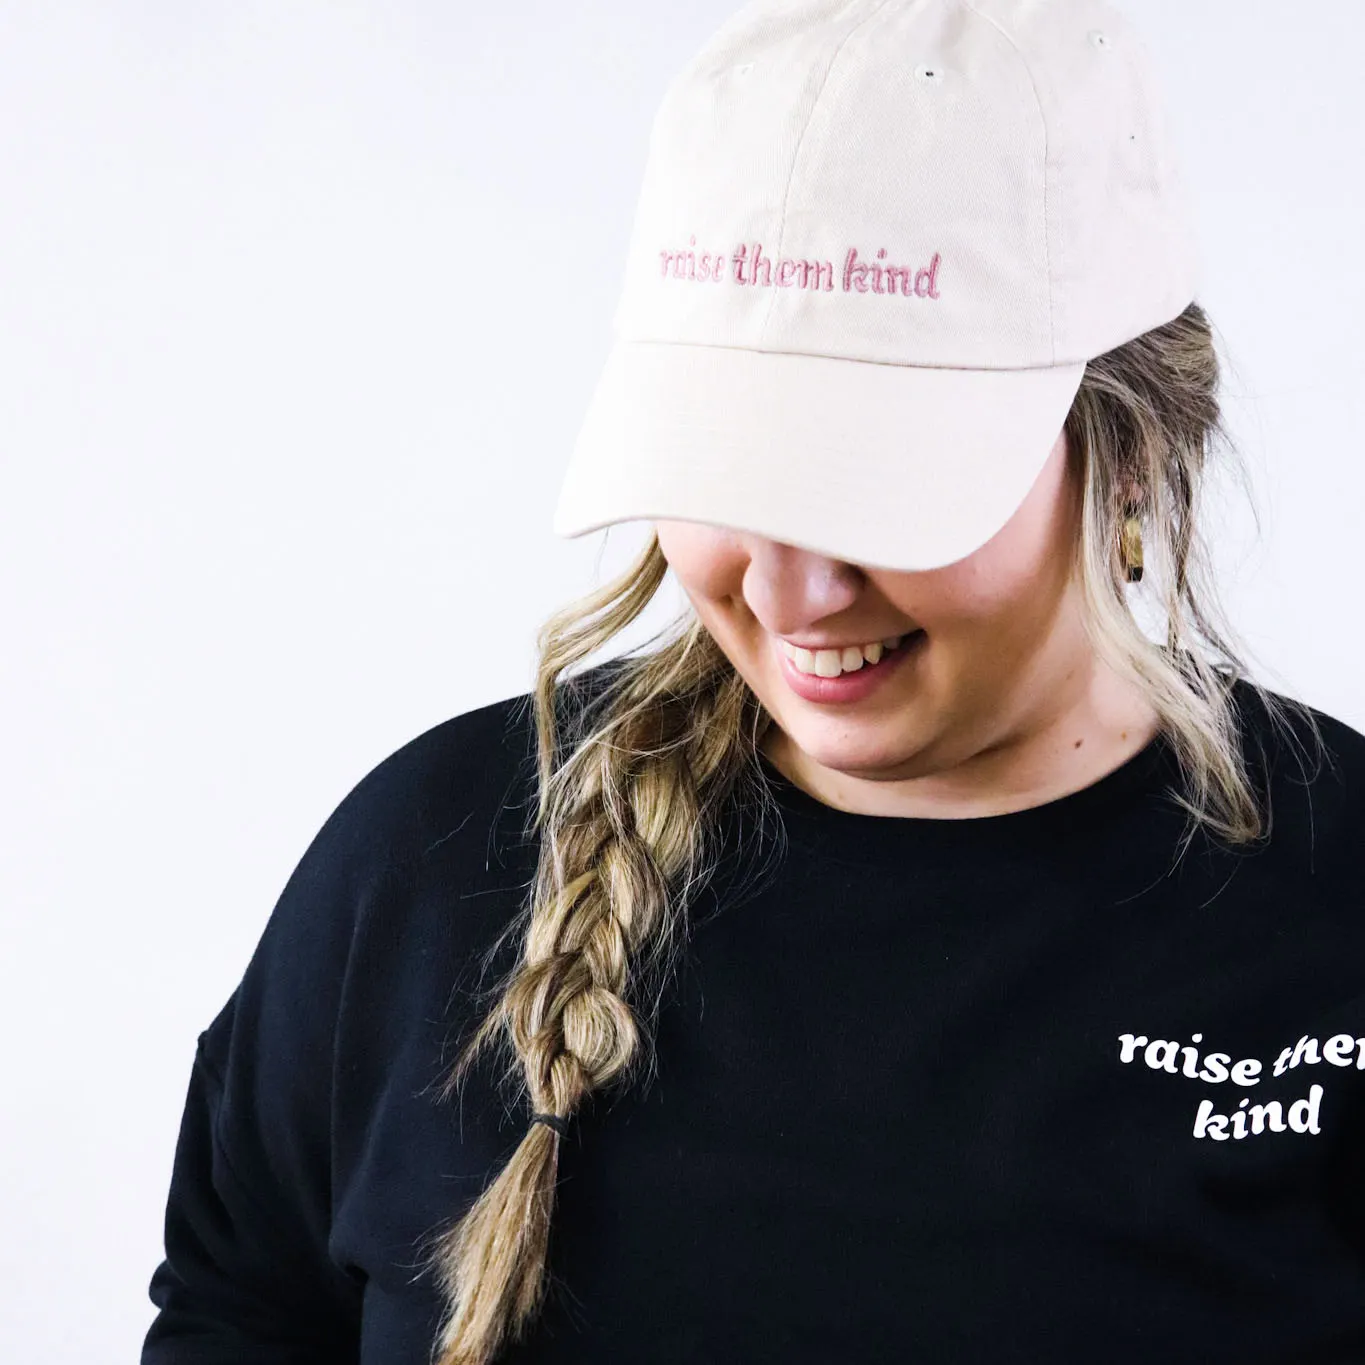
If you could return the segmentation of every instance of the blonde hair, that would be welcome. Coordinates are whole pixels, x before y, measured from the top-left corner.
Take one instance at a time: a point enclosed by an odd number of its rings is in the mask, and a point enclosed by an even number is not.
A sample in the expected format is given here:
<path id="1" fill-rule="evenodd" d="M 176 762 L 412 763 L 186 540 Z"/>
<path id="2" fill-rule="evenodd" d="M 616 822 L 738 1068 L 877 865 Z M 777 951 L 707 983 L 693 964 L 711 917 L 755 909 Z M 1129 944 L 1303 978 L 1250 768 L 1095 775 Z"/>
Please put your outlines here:
<path id="1" fill-rule="evenodd" d="M 539 832 L 538 869 L 521 911 L 498 941 L 521 934 L 520 959 L 487 994 L 493 1002 L 440 1090 L 447 1099 L 487 1045 L 501 1043 L 509 1060 L 503 1078 L 534 1111 L 570 1116 L 586 1097 L 635 1074 L 650 1056 L 652 1028 L 694 893 L 715 870 L 719 816 L 734 800 L 770 801 L 756 757 L 771 718 L 690 608 L 637 655 L 612 661 L 595 696 L 564 675 L 611 641 L 649 606 L 668 568 L 655 537 L 617 580 L 556 612 L 540 629 L 533 705 L 539 799 L 527 829 Z M 1178 758 L 1186 789 L 1172 794 L 1189 816 L 1182 852 L 1200 824 L 1235 845 L 1269 836 L 1270 811 L 1261 809 L 1246 766 L 1231 687 L 1244 677 L 1294 748 L 1290 710 L 1304 720 L 1320 757 L 1325 746 L 1311 709 L 1267 690 L 1250 677 L 1238 640 L 1219 606 L 1197 520 L 1208 459 L 1220 444 L 1232 453 L 1217 395 L 1221 372 L 1208 319 L 1193 303 L 1179 317 L 1090 362 L 1065 426 L 1085 494 L 1075 559 L 1088 635 L 1102 659 L 1147 695 Z M 429 1258 L 446 1305 L 431 1357 L 435 1365 L 488 1365 L 504 1341 L 521 1335 L 542 1301 L 560 1138 L 551 1127 L 532 1122 L 503 1168 L 467 1210 L 438 1235 Z M 1131 484 L 1140 486 L 1145 582 L 1165 623 L 1165 645 L 1149 640 L 1130 610 L 1118 540 Z"/>

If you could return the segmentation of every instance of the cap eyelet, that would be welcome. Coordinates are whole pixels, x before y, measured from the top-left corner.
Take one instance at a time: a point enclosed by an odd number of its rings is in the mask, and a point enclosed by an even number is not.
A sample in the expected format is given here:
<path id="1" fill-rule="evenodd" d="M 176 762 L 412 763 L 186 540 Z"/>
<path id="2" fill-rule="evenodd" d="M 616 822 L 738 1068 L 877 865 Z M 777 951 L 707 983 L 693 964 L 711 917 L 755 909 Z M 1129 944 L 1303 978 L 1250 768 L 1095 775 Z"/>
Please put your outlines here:
<path id="1" fill-rule="evenodd" d="M 927 64 L 922 64 L 915 69 L 914 74 L 918 80 L 928 83 L 941 83 L 944 78 L 945 72 L 942 66 Z"/>
<path id="2" fill-rule="evenodd" d="M 1104 50 L 1111 47 L 1111 41 L 1107 34 L 1101 30 L 1091 30 L 1088 36 L 1090 41 L 1096 48 Z"/>
<path id="3" fill-rule="evenodd" d="M 751 71 L 754 64 L 753 62 L 748 62 L 732 68 L 732 73 L 738 76 L 742 76 L 746 75 Z"/>

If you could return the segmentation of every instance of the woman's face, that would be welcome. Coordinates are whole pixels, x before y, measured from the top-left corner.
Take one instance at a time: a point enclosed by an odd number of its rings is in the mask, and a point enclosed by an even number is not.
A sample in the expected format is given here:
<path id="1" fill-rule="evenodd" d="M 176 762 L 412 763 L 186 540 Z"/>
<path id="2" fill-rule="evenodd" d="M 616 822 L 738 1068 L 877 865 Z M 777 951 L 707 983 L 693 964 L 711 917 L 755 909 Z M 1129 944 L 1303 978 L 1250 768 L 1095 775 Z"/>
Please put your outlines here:
<path id="1" fill-rule="evenodd" d="M 1064 430 L 1030 493 L 999 533 L 966 558 L 937 569 L 909 572 L 868 568 L 751 534 L 697 522 L 657 521 L 655 526 L 662 551 L 699 617 L 777 723 L 762 746 L 789 776 L 801 772 L 800 785 L 827 791 L 835 804 L 872 809 L 889 788 L 870 794 L 864 782 L 925 778 L 898 791 L 895 800 L 970 801 L 973 793 L 1049 783 L 1044 757 L 1096 735 L 1115 694 L 1096 682 L 1097 663 L 1082 628 L 1071 570 L 1080 514 L 1080 488 Z M 907 634 L 921 627 L 926 638 L 862 700 L 829 704 L 806 700 L 787 681 L 777 642 L 851 644 Z"/>

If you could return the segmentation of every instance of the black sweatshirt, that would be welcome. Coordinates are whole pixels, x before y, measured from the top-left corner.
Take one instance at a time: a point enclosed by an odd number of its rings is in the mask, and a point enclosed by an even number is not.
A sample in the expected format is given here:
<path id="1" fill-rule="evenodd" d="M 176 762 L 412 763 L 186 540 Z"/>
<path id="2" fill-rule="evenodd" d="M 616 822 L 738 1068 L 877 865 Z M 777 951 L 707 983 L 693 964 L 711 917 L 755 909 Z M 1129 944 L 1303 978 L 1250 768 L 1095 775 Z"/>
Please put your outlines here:
<path id="1" fill-rule="evenodd" d="M 1179 771 L 1164 738 L 1085 789 L 1026 811 L 953 820 L 865 816 L 822 805 L 761 760 L 783 823 L 737 830 L 733 861 L 692 908 L 690 942 L 659 1017 L 655 1074 L 585 1105 L 562 1144 L 547 1304 L 531 1333 L 497 1358 L 522 1363 L 1136 1362 L 1365 1363 L 1365 735 L 1318 711 L 1331 758 L 1311 784 L 1244 682 L 1236 686 L 1254 778 L 1271 782 L 1273 828 L 1267 846 L 1232 851 L 1201 832 L 1177 863 L 1185 816 L 1167 794 Z M 528 1115 L 499 1098 L 496 1062 L 475 1068 L 457 1104 L 433 1098 L 470 1021 L 481 956 L 517 909 L 534 869 L 535 842 L 519 838 L 535 775 L 527 694 L 448 719 L 378 763 L 327 818 L 286 885 L 238 987 L 198 1040 L 175 1159 L 143 1365 L 423 1365 L 438 1321 L 438 1296 L 419 1266 L 426 1238 L 469 1204 L 522 1138 Z M 762 846 L 768 869 L 728 898 L 748 851 Z"/>

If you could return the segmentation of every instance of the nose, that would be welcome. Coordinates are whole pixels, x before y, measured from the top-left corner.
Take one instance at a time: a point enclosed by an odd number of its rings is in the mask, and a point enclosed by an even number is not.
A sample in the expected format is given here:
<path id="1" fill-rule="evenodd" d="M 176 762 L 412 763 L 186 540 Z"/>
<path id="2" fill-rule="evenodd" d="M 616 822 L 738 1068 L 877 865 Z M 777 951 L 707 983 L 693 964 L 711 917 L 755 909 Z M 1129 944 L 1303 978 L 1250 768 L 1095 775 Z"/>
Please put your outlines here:
<path id="1" fill-rule="evenodd" d="M 760 537 L 746 538 L 749 560 L 743 579 L 744 598 L 754 614 L 773 634 L 792 635 L 804 633 L 813 623 L 846 610 L 856 602 L 866 580 L 866 574 L 855 565 L 808 549 Z"/>

